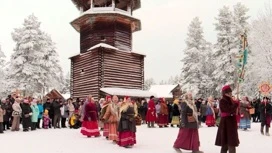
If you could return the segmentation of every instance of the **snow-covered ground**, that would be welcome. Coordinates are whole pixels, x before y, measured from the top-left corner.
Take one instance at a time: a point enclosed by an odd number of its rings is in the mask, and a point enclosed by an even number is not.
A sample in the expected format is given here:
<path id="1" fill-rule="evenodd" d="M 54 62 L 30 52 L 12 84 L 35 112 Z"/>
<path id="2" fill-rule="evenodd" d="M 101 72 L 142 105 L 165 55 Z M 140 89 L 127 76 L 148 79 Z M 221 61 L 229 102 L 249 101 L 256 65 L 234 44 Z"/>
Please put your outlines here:
<path id="1" fill-rule="evenodd" d="M 8 131 L 3 134 L 0 134 L 0 152 L 3 153 L 76 153 L 146 153 L 173 153 L 175 152 L 172 147 L 178 133 L 178 128 L 162 128 L 149 129 L 145 126 L 140 126 L 137 130 L 137 144 L 132 148 L 126 149 L 113 144 L 112 142 L 108 141 L 103 137 L 97 138 L 88 138 L 81 135 L 80 130 L 66 129 L 59 129 L 39 130 L 32 132 L 12 132 Z M 260 123 L 252 123 L 252 129 L 248 131 L 239 131 L 240 145 L 237 149 L 237 153 L 271 153 L 272 149 L 272 137 L 262 136 L 259 131 Z M 200 130 L 201 148 L 205 153 L 220 153 L 220 148 L 214 145 L 217 128 L 215 127 L 209 128 L 203 126 Z M 184 151 L 185 153 L 189 153 L 189 151 Z"/>

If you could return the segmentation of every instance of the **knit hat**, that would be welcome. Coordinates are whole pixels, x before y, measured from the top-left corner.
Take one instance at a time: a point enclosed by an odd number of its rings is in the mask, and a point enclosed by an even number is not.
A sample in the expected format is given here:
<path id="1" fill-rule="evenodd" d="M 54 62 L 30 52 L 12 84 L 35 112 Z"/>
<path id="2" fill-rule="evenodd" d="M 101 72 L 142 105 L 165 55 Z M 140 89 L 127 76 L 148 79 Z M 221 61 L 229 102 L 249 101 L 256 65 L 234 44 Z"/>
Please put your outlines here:
<path id="1" fill-rule="evenodd" d="M 224 96 L 224 94 L 232 92 L 232 90 L 230 86 L 229 85 L 225 85 L 222 89 L 222 93 Z"/>

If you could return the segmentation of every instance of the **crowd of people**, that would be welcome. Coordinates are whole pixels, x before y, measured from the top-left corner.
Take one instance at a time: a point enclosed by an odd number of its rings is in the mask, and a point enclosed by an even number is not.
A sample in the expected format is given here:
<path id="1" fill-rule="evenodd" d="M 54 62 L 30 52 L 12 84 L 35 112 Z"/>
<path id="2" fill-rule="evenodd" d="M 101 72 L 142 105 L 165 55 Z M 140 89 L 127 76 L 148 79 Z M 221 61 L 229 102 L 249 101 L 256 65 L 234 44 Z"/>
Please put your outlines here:
<path id="1" fill-rule="evenodd" d="M 107 139 L 122 147 L 129 148 L 136 144 L 136 126 L 146 124 L 148 128 L 155 128 L 157 124 L 158 128 L 179 127 L 179 132 L 176 140 L 174 144 L 174 149 L 178 152 L 182 151 L 179 149 L 191 150 L 195 153 L 202 153 L 199 149 L 200 144 L 198 130 L 203 122 L 209 127 L 219 126 L 215 145 L 221 146 L 221 153 L 235 153 L 236 148 L 239 144 L 238 134 L 237 129 L 247 130 L 251 128 L 251 120 L 254 122 L 261 122 L 261 126 L 260 130 L 261 134 L 269 136 L 269 131 L 271 119 L 272 106 L 269 98 L 263 97 L 262 101 L 259 99 L 254 99 L 251 103 L 248 98 L 244 97 L 240 100 L 235 98 L 232 94 L 232 89 L 228 86 L 222 87 L 222 99 L 215 99 L 210 96 L 207 100 L 199 99 L 193 99 L 192 94 L 188 93 L 177 99 L 172 102 L 162 98 L 157 99 L 152 95 L 148 102 L 144 99 L 133 99 L 127 96 L 120 99 L 116 96 L 108 96 L 100 99 L 97 103 L 90 94 L 86 99 L 78 99 L 74 100 L 70 98 L 66 100 L 62 99 L 48 99 L 44 102 L 40 99 L 30 97 L 22 98 L 10 96 L 1 100 L 0 115 L 0 134 L 7 130 L 16 131 L 20 131 L 20 124 L 22 124 L 24 133 L 30 130 L 54 128 L 66 128 L 67 124 L 71 128 L 77 129 L 81 127 L 81 132 L 84 136 L 91 137 L 100 137 L 101 135 Z"/>

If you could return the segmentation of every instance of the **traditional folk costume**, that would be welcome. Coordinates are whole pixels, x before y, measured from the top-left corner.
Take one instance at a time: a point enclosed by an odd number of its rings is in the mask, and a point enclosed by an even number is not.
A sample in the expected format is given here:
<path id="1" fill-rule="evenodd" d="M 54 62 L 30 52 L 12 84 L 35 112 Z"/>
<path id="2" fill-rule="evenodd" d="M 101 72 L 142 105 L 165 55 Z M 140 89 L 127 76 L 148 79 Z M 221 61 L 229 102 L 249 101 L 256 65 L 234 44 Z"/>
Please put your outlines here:
<path id="1" fill-rule="evenodd" d="M 251 123 L 249 110 L 251 107 L 247 97 L 245 97 L 245 99 L 241 101 L 240 106 L 240 118 L 241 116 L 239 127 L 241 129 L 248 130 L 246 129 L 251 128 Z"/>
<path id="2" fill-rule="evenodd" d="M 261 103 L 260 108 L 260 112 L 261 128 L 261 134 L 264 134 L 264 125 L 265 127 L 265 131 L 267 136 L 271 135 L 269 133 L 270 124 L 271 122 L 271 118 L 272 106 L 269 104 L 268 99 L 269 98 L 265 97 L 262 99 L 265 100 Z"/>
<path id="3" fill-rule="evenodd" d="M 105 123 L 109 124 L 108 125 L 109 134 L 108 135 L 108 140 L 112 140 L 116 142 L 118 141 L 118 135 L 117 130 L 119 115 L 119 111 L 117 103 L 111 102 L 108 106 L 106 111 L 103 117 L 104 124 Z"/>
<path id="4" fill-rule="evenodd" d="M 118 127 L 119 136 L 118 145 L 124 147 L 128 148 L 134 146 L 132 145 L 136 144 L 136 132 L 135 113 L 135 109 L 133 104 L 129 101 L 126 101 L 120 109 L 120 119 Z M 127 97 L 126 100 L 131 99 Z"/>
<path id="5" fill-rule="evenodd" d="M 202 151 L 199 151 L 200 143 L 199 138 L 198 127 L 199 129 L 198 120 L 198 114 L 197 109 L 193 101 L 187 94 L 184 102 L 181 102 L 181 120 L 179 132 L 178 136 L 174 144 L 174 149 L 178 152 L 180 152 L 180 150 L 178 149 L 191 150 L 194 152 L 192 153 L 202 153 Z"/>
<path id="6" fill-rule="evenodd" d="M 155 127 L 154 124 L 156 120 L 156 113 L 155 104 L 154 99 L 153 101 L 154 96 L 151 96 L 149 101 L 148 104 L 148 108 L 146 117 L 146 121 L 148 124 L 149 129 L 151 127 L 155 128 L 153 127 Z"/>
<path id="7" fill-rule="evenodd" d="M 175 99 L 173 103 L 173 107 L 172 118 L 171 125 L 173 128 L 173 125 L 177 125 L 177 128 L 180 124 L 180 113 L 179 100 L 177 99 L 176 100 Z"/>
<path id="8" fill-rule="evenodd" d="M 81 133 L 86 136 L 89 137 L 93 136 L 97 137 L 101 135 L 100 134 L 98 127 L 97 114 L 97 108 L 94 102 L 90 100 L 89 100 L 85 107 L 84 111 L 84 115 L 82 124 Z"/>
<path id="9" fill-rule="evenodd" d="M 101 110 L 100 119 L 101 120 L 103 121 L 103 118 L 109 105 L 111 102 L 111 96 L 106 96 L 106 101 L 104 102 Z M 103 131 L 103 136 L 106 137 L 107 140 L 109 136 L 109 123 L 105 122 L 103 122 L 104 126 Z"/>
<path id="10" fill-rule="evenodd" d="M 168 123 L 168 108 L 166 103 L 164 99 L 162 98 L 159 99 L 160 103 L 160 112 L 158 114 L 158 123 L 159 127 L 163 127 L 163 126 L 167 127 Z"/>
<path id="11" fill-rule="evenodd" d="M 216 126 L 215 125 L 215 114 L 214 110 L 212 106 L 212 102 L 210 100 L 207 104 L 206 115 L 206 121 L 205 122 L 208 127 Z"/>
<path id="12" fill-rule="evenodd" d="M 230 153 L 234 153 L 236 152 L 236 148 L 239 144 L 238 132 L 237 129 L 238 129 L 237 122 L 236 118 L 237 110 L 239 104 L 230 97 L 230 93 L 232 92 L 230 86 L 224 86 L 222 89 L 222 94 L 223 96 L 219 103 L 219 105 L 221 113 L 221 118 L 219 126 L 215 143 L 216 146 L 221 146 L 221 153 L 227 153 L 228 150 L 229 152 Z"/>

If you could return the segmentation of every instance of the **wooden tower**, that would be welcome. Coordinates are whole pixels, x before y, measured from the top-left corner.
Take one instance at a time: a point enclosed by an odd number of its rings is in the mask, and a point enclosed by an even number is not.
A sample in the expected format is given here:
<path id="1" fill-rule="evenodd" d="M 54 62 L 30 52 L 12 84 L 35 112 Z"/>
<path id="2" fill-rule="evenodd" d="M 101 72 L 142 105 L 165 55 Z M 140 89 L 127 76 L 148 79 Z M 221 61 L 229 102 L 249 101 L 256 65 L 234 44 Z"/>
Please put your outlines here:
<path id="1" fill-rule="evenodd" d="M 80 34 L 80 54 L 71 57 L 71 96 L 75 98 L 83 98 L 91 93 L 96 100 L 101 97 L 100 88 L 114 87 L 132 89 L 143 89 L 144 79 L 144 55 L 132 51 L 132 33 L 141 30 L 141 22 L 132 16 L 133 11 L 140 8 L 140 0 L 72 0 L 80 11 L 81 15 L 70 23 Z"/>

